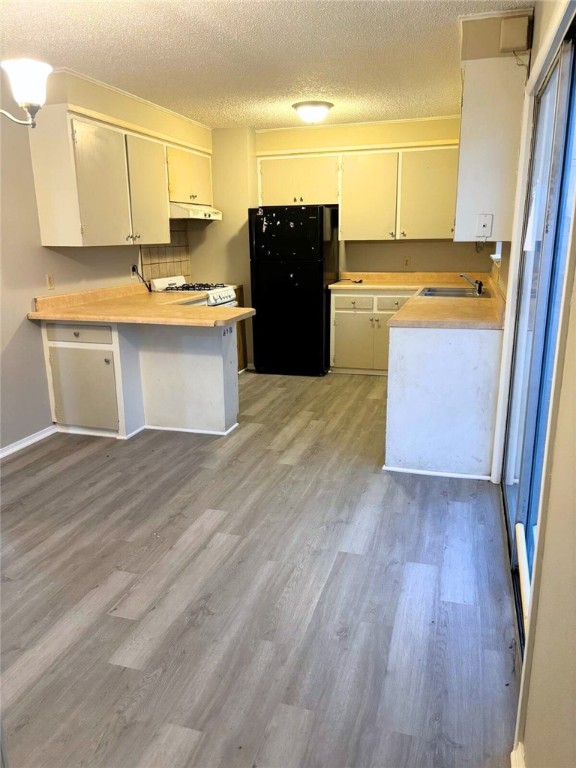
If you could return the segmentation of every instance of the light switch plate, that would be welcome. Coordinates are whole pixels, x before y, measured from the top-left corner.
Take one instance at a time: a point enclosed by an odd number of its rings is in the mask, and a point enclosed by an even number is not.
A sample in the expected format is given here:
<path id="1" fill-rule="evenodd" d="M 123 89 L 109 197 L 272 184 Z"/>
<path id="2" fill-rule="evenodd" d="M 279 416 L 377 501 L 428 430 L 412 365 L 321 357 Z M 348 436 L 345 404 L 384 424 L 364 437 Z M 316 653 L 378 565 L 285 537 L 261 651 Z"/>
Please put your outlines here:
<path id="1" fill-rule="evenodd" d="M 475 237 L 480 238 L 487 238 L 492 235 L 493 219 L 493 214 L 478 214 L 477 221 Z"/>

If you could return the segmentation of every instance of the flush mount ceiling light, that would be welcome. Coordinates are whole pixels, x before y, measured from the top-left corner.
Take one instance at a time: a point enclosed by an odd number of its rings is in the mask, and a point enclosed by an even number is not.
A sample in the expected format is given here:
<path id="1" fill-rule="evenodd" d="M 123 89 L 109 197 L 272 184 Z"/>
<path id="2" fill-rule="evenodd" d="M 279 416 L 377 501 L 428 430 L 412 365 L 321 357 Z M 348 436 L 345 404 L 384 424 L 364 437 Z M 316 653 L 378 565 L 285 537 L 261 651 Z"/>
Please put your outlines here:
<path id="1" fill-rule="evenodd" d="M 323 120 L 327 115 L 330 109 L 334 106 L 332 103 L 324 101 L 304 101 L 292 105 L 299 116 L 303 121 L 312 124 L 318 123 Z"/>
<path id="2" fill-rule="evenodd" d="M 0 112 L 14 122 L 34 128 L 36 124 L 35 119 L 36 114 L 46 101 L 46 84 L 48 76 L 52 71 L 52 67 L 45 63 L 29 59 L 14 59 L 1 62 L 1 66 L 7 73 L 14 99 L 18 104 L 28 115 L 28 120 L 20 120 L 1 108 Z"/>

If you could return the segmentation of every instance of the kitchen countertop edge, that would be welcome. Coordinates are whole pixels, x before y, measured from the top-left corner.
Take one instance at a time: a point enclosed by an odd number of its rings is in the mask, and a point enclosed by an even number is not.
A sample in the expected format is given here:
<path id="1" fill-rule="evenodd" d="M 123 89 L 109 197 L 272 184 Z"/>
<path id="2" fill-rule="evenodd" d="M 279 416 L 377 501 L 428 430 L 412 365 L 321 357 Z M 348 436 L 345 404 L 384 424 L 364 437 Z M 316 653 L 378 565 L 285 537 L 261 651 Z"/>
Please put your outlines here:
<path id="1" fill-rule="evenodd" d="M 414 273 L 409 277 L 404 273 L 343 273 L 351 276 L 347 279 L 331 284 L 329 289 L 339 291 L 411 290 L 415 292 L 390 319 L 387 324 L 391 328 L 424 328 L 502 330 L 504 326 L 504 314 L 505 302 L 501 290 L 488 273 L 469 273 L 473 279 L 481 279 L 493 295 L 489 298 L 465 298 L 427 297 L 419 296 L 418 292 L 428 286 L 443 287 L 463 286 L 463 281 L 457 273 Z M 362 278 L 362 283 L 352 282 Z"/>
<path id="2" fill-rule="evenodd" d="M 142 286 L 122 286 L 83 292 L 35 298 L 36 310 L 27 314 L 28 319 L 33 321 L 90 322 L 107 322 L 121 324 L 139 324 L 202 327 L 216 327 L 225 326 L 242 321 L 254 315 L 255 309 L 248 307 L 228 307 L 186 306 L 181 302 L 205 298 L 207 294 L 200 292 L 190 292 L 184 296 L 179 293 L 150 293 Z"/>

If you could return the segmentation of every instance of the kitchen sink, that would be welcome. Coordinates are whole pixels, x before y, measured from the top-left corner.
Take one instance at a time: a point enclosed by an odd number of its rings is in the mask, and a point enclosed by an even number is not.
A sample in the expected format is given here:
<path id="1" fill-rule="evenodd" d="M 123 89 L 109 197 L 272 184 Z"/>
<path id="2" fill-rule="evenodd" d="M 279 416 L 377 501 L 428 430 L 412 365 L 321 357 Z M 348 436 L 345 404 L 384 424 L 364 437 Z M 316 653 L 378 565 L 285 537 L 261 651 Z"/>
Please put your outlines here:
<path id="1" fill-rule="evenodd" d="M 484 289 L 480 297 L 472 288 L 460 287 L 427 287 L 422 290 L 419 295 L 429 297 L 445 297 L 456 298 L 460 297 L 465 298 L 482 298 L 491 296 L 490 291 Z"/>

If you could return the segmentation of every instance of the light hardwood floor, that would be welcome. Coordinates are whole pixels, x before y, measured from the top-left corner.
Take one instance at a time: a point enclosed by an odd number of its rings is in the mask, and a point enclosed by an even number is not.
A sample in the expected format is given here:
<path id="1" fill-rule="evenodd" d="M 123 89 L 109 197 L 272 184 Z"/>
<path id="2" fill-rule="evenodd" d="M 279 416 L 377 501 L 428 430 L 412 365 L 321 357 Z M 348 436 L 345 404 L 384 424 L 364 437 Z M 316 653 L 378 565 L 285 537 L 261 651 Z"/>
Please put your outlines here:
<path id="1" fill-rule="evenodd" d="M 3 724 L 10 768 L 431 768 L 497 768 L 509 765 L 517 692 L 512 605 L 497 487 L 483 482 L 382 473 L 386 378 L 340 375 L 315 378 L 265 376 L 242 374 L 240 427 L 227 438 L 148 431 L 127 442 L 76 436 L 56 435 L 3 462 L 2 589 Z"/>

